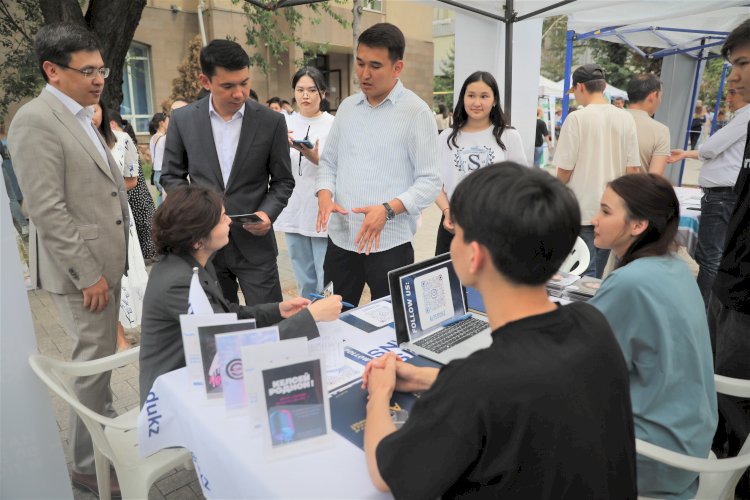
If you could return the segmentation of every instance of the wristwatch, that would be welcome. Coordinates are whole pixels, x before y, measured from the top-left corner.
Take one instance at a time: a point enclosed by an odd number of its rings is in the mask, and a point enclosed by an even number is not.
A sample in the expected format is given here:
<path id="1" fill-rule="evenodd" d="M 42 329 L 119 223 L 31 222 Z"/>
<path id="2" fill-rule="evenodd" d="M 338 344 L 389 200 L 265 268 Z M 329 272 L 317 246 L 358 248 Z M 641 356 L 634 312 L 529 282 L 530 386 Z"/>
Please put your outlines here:
<path id="1" fill-rule="evenodd" d="M 387 202 L 382 204 L 385 208 L 386 212 L 386 221 L 390 221 L 394 219 L 395 219 L 396 214 L 395 212 L 390 205 Z"/>

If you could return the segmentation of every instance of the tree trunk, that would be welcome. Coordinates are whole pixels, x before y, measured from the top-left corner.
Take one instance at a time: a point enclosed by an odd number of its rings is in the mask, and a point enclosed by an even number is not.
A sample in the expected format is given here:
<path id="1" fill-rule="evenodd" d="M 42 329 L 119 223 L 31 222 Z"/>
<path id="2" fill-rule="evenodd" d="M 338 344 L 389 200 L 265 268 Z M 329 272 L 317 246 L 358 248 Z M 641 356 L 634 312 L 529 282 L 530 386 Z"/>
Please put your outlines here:
<path id="1" fill-rule="evenodd" d="M 356 73 L 356 48 L 358 39 L 362 31 L 361 26 L 361 19 L 363 8 L 363 0 L 353 0 L 353 14 L 352 27 L 353 43 L 352 68 L 350 80 L 351 84 L 351 88 L 350 95 L 359 91 L 359 82 Z"/>
<path id="2" fill-rule="evenodd" d="M 75 22 L 84 24 L 98 36 L 102 49 L 102 56 L 106 66 L 110 68 L 110 74 L 106 82 L 101 100 L 104 105 L 118 110 L 122 99 L 123 70 L 128 50 L 147 0 L 90 0 L 85 16 L 77 0 L 39 0 L 41 8 L 46 24 L 63 21 Z"/>

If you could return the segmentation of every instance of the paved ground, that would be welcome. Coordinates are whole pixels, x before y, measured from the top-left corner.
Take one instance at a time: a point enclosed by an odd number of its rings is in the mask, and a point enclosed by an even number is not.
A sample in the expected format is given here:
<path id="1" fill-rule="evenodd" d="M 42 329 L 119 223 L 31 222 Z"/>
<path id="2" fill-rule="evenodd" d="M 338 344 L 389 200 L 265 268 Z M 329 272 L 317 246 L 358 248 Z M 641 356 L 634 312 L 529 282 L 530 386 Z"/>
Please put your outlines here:
<path id="1" fill-rule="evenodd" d="M 33 290 L 28 292 L 39 352 L 45 355 L 60 359 L 70 359 L 72 340 L 64 331 L 58 317 L 57 311 L 48 294 L 42 290 Z M 180 468 L 173 471 L 154 484 L 149 493 L 149 500 L 180 500 L 203 499 L 201 489 L 194 471 Z M 138 368 L 134 364 L 117 370 L 113 373 L 112 382 L 115 409 L 119 412 L 124 412 L 138 406 Z M 424 212 L 421 226 L 415 239 L 415 258 L 419 260 L 434 255 L 436 229 L 440 218 L 440 210 L 433 206 Z M 279 255 L 278 262 L 282 287 L 285 298 L 297 295 L 296 286 L 283 234 L 277 236 L 279 247 Z M 71 465 L 71 458 L 68 445 L 68 407 L 56 396 L 51 395 L 53 406 L 69 470 Z M 92 500 L 96 498 L 93 494 L 72 488 L 75 500 Z M 138 330 L 126 331 L 126 335 L 133 345 L 137 345 L 140 335 Z M 369 292 L 366 288 L 361 302 L 369 302 Z"/>
<path id="2" fill-rule="evenodd" d="M 28 291 L 39 350 L 42 354 L 59 359 L 69 359 L 73 341 L 65 333 L 60 323 L 56 309 L 47 293 L 41 290 Z M 192 470 L 176 469 L 155 483 L 149 493 L 149 500 L 169 499 L 180 500 L 203 499 L 197 478 Z M 138 406 L 138 366 L 128 366 L 117 370 L 113 373 L 112 382 L 115 408 L 121 413 Z M 433 205 L 425 211 L 414 242 L 416 259 L 421 260 L 434 255 L 436 229 L 440 219 L 440 211 Z M 278 262 L 283 293 L 285 297 L 297 296 L 297 291 L 283 235 L 278 235 L 279 257 Z M 67 443 L 68 427 L 68 411 L 66 406 L 59 398 L 52 396 L 53 406 L 69 469 L 71 461 Z M 697 184 L 697 165 L 693 164 L 686 167 L 685 184 Z M 92 500 L 96 498 L 93 494 L 72 488 L 75 500 Z M 134 345 L 138 343 L 140 335 L 138 329 L 125 333 Z M 362 303 L 369 302 L 369 290 L 364 291 Z"/>

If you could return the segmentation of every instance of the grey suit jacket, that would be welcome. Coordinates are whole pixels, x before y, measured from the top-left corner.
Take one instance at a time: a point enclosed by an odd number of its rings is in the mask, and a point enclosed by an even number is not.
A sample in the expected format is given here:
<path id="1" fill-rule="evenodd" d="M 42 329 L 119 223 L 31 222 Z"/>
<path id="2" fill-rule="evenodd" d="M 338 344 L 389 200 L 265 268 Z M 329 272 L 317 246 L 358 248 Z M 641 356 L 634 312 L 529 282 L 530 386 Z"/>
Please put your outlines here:
<path id="1" fill-rule="evenodd" d="M 69 109 L 51 93 L 45 90 L 39 96 L 21 108 L 15 116 L 10 127 L 8 141 L 18 179 L 33 226 L 30 236 L 31 250 L 30 266 L 34 283 L 51 292 L 59 294 L 74 293 L 94 284 L 101 276 L 105 277 L 110 287 L 118 287 L 126 268 L 129 213 L 127 196 L 121 174 L 106 145 L 108 164 L 104 162 L 98 150 Z"/>
<path id="2" fill-rule="evenodd" d="M 213 137 L 209 114 L 209 96 L 175 111 L 169 122 L 160 182 L 168 192 L 179 186 L 188 184 L 188 175 L 191 183 L 211 188 L 223 194 L 226 212 L 231 215 L 264 211 L 274 221 L 286 205 L 294 187 L 294 180 L 291 170 L 286 120 L 282 115 L 252 101 L 246 103 L 239 141 L 230 176 L 225 187 Z M 250 263 L 263 264 L 276 257 L 277 252 L 275 237 L 272 229 L 264 236 L 254 236 L 241 227 L 232 225 L 230 235 Z"/>
<path id="3" fill-rule="evenodd" d="M 186 366 L 179 316 L 187 313 L 190 284 L 194 266 L 199 268 L 199 280 L 215 313 L 235 312 L 240 319 L 255 318 L 258 328 L 278 323 L 281 340 L 298 337 L 316 338 L 320 335 L 310 312 L 306 309 L 287 319 L 281 317 L 277 303 L 245 306 L 228 302 L 224 298 L 211 261 L 204 269 L 192 256 L 167 254 L 153 265 L 145 293 L 142 317 L 140 361 L 140 400 L 142 406 L 156 378 L 163 374 Z"/>

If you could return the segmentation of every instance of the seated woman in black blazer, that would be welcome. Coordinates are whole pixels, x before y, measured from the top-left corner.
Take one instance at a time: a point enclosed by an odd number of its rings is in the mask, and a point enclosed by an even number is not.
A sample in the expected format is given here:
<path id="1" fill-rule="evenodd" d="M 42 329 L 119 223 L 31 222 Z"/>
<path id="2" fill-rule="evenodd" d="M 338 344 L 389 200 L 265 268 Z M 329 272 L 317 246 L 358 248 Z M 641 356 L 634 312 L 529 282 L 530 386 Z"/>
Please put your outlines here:
<path id="1" fill-rule="evenodd" d="M 200 283 L 215 313 L 235 312 L 240 319 L 255 318 L 258 327 L 278 324 L 281 339 L 305 336 L 309 339 L 319 337 L 316 321 L 332 321 L 338 318 L 342 305 L 340 296 L 336 295 L 312 303 L 301 297 L 278 303 L 245 306 L 225 301 L 210 259 L 213 254 L 228 243 L 231 219 L 226 215 L 220 195 L 210 189 L 194 186 L 188 186 L 172 191 L 157 211 L 153 220 L 152 233 L 160 258 L 152 267 L 144 297 L 140 357 L 140 400 L 142 405 L 156 378 L 163 374 L 185 366 L 185 362 L 179 316 L 187 313 L 189 289 L 194 267 L 198 267 Z"/>

